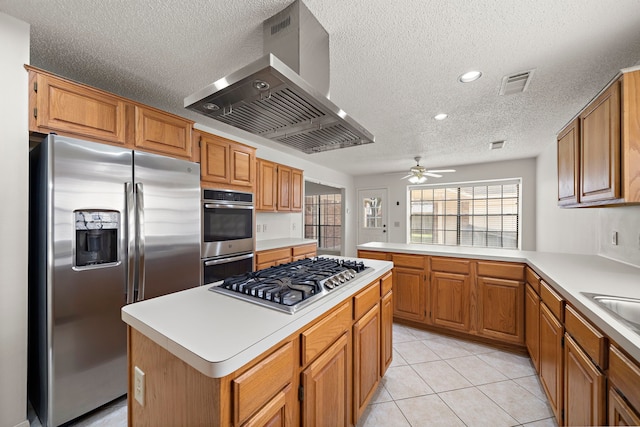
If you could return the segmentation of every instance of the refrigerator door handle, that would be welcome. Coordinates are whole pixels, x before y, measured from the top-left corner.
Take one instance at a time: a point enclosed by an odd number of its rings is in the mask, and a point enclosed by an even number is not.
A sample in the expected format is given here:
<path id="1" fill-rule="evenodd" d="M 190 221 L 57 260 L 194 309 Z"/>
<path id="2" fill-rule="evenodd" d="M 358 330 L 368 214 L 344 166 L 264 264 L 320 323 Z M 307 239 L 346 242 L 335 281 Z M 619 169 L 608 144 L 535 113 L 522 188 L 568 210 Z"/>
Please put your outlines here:
<path id="1" fill-rule="evenodd" d="M 144 227 L 145 223 L 144 218 L 144 189 L 142 183 L 136 183 L 136 216 L 137 222 L 136 235 L 138 259 L 138 290 L 137 301 L 140 301 L 144 299 L 145 284 L 145 238 Z"/>
<path id="2" fill-rule="evenodd" d="M 126 303 L 129 304 L 135 302 L 135 246 L 136 242 L 135 231 L 135 209 L 133 184 L 130 182 L 125 182 L 125 202 L 127 234 L 127 268 L 126 291 Z"/>

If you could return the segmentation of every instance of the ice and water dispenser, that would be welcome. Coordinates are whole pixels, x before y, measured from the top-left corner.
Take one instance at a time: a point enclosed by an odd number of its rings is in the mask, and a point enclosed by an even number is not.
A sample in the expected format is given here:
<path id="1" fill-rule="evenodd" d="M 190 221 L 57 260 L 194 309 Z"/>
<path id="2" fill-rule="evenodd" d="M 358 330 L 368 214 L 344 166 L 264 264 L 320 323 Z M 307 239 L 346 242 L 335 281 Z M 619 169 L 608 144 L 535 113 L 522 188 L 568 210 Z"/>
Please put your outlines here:
<path id="1" fill-rule="evenodd" d="M 74 210 L 75 220 L 75 267 L 86 267 L 104 264 L 114 263 L 118 261 L 118 234 L 120 227 L 120 213 L 116 211 Z"/>

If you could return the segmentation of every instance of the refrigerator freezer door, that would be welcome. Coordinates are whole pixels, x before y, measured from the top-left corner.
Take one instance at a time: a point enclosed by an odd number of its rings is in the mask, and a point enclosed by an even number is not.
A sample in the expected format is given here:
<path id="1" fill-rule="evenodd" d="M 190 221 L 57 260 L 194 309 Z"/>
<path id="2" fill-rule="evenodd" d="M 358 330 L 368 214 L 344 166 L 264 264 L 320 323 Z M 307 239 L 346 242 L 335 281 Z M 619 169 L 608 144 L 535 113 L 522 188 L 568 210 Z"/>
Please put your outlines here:
<path id="1" fill-rule="evenodd" d="M 126 238 L 125 182 L 132 180 L 132 151 L 119 148 L 52 135 L 43 143 L 49 157 L 48 188 L 48 279 L 45 288 L 47 304 L 48 347 L 42 355 L 48 355 L 49 384 L 48 398 L 50 425 L 59 425 L 126 393 L 127 386 L 126 329 L 120 318 L 120 309 L 125 303 L 127 261 Z M 117 253 L 110 252 L 102 265 L 98 258 L 93 266 L 86 262 L 78 263 L 78 251 L 97 251 L 104 244 L 98 232 L 108 222 L 117 224 Z M 93 230 L 90 238 L 86 228 Z M 112 233 L 104 238 L 114 239 Z"/>
<path id="2" fill-rule="evenodd" d="M 139 260 L 138 277 L 144 277 L 144 283 L 138 283 L 138 300 L 146 299 L 197 286 L 200 280 L 200 169 L 199 164 L 143 152 L 134 152 L 134 176 L 137 200 L 141 200 L 145 211 L 138 214 L 138 221 L 143 214 L 143 225 L 142 234 L 138 236 L 138 246 L 143 245 L 144 257 Z"/>

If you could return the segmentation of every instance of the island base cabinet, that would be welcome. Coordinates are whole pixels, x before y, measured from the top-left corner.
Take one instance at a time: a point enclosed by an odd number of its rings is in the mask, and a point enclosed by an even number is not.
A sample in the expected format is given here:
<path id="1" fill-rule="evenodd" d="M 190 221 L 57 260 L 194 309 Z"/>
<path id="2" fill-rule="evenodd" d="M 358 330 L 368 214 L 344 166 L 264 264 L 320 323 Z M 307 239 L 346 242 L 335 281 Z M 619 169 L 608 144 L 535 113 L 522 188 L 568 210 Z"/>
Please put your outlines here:
<path id="1" fill-rule="evenodd" d="M 367 407 L 366 406 L 377 387 L 380 379 L 380 344 L 379 340 L 380 334 L 380 314 L 379 305 L 376 304 L 359 320 L 353 325 L 354 378 L 354 425 Z"/>
<path id="2" fill-rule="evenodd" d="M 349 425 L 349 415 L 348 398 L 350 392 L 348 379 L 351 373 L 349 359 L 350 355 L 349 340 L 349 334 L 345 333 L 307 368 L 301 374 L 302 393 L 301 410 L 301 415 L 303 426 L 308 427 L 316 427 L 331 426 L 340 427 Z"/>
<path id="3" fill-rule="evenodd" d="M 640 417 L 636 414 L 613 387 L 609 388 L 608 401 L 608 425 L 613 426 L 636 426 L 640 425 Z"/>
<path id="4" fill-rule="evenodd" d="M 288 411 L 287 396 L 291 394 L 291 384 L 281 391 L 258 412 L 245 423 L 241 426 L 246 427 L 283 427 L 294 426 L 287 414 Z"/>
<path id="5" fill-rule="evenodd" d="M 381 302 L 381 371 L 380 375 L 383 376 L 392 362 L 393 352 L 393 342 L 392 338 L 393 326 L 393 294 L 390 290 L 383 298 Z"/>

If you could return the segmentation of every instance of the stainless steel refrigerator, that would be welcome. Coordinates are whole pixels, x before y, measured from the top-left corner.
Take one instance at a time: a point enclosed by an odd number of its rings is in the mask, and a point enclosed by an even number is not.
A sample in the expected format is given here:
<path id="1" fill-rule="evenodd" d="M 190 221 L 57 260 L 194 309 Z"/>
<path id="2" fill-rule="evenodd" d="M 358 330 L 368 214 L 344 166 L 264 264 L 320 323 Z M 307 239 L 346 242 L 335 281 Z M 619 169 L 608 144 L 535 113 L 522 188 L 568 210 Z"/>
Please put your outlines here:
<path id="1" fill-rule="evenodd" d="M 30 160 L 29 354 L 29 397 L 43 425 L 58 426 L 127 393 L 126 326 L 121 320 L 120 308 L 126 304 L 197 286 L 200 279 L 200 169 L 198 164 L 173 158 L 59 136 L 52 134 L 31 151 Z"/>

